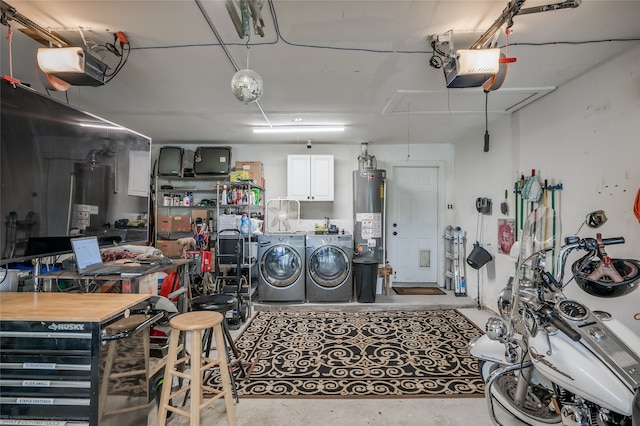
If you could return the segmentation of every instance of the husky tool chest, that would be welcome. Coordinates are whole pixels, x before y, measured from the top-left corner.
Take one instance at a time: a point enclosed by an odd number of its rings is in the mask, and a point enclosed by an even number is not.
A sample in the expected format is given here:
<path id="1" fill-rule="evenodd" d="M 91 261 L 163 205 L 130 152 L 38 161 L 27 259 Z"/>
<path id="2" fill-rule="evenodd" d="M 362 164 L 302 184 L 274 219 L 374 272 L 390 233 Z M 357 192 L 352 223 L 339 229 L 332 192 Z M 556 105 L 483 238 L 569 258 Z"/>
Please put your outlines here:
<path id="1" fill-rule="evenodd" d="M 147 423 L 148 403 L 148 326 L 157 319 L 148 309 L 148 295 L 129 294 L 4 293 L 0 302 L 0 425 L 27 424 L 63 425 L 67 426 L 98 425 L 136 426 Z"/>

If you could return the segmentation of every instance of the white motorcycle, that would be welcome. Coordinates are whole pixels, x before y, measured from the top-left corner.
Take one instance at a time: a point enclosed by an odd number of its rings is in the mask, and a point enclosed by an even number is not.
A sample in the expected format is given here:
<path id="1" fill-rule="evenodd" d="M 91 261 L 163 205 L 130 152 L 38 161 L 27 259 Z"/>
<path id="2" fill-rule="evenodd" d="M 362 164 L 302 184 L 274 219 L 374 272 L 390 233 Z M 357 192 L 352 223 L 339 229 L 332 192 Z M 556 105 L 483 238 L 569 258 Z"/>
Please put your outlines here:
<path id="1" fill-rule="evenodd" d="M 486 383 L 485 393 L 490 415 L 496 425 L 502 426 L 499 417 L 512 416 L 529 425 L 555 425 L 640 426 L 640 337 L 605 311 L 592 311 L 580 301 L 568 299 L 562 289 L 574 279 L 585 292 L 602 297 L 615 297 L 625 295 L 636 289 L 640 280 L 640 261 L 628 259 L 611 259 L 604 249 L 606 245 L 624 243 L 624 238 L 588 238 L 568 237 L 564 246 L 560 246 L 553 235 L 559 234 L 559 219 L 551 208 L 541 207 L 532 212 L 524 225 L 516 271 L 509 285 L 502 292 L 498 301 L 498 310 L 502 318 L 491 317 L 486 323 L 486 334 L 470 342 L 469 353 L 478 360 L 480 372 Z M 571 269 L 574 278 L 563 284 L 565 266 L 569 253 L 578 250 L 587 251 L 586 255 L 573 263 Z M 587 216 L 587 224 L 597 227 L 607 217 L 600 211 Z M 549 273 L 546 264 L 553 265 Z"/>

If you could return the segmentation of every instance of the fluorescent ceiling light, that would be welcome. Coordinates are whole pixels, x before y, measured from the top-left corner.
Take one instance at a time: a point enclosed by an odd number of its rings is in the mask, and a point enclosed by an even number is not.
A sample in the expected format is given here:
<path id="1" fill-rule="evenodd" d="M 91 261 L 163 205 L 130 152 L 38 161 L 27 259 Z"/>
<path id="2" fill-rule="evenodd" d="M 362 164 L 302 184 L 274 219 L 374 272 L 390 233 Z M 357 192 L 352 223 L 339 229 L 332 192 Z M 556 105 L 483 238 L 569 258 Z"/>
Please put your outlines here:
<path id="1" fill-rule="evenodd" d="M 320 125 L 316 126 L 306 126 L 288 125 L 286 126 L 262 127 L 253 128 L 253 133 L 290 133 L 333 132 L 340 132 L 344 131 L 344 126 L 324 126 Z"/>

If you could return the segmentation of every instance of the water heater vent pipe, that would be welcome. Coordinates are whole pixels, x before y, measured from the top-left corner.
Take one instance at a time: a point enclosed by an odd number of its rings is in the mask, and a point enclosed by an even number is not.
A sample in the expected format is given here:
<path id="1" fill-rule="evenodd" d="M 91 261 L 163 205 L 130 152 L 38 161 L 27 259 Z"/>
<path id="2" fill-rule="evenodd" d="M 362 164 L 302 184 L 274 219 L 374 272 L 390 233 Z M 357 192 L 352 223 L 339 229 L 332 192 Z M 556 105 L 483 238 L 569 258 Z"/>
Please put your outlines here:
<path id="1" fill-rule="evenodd" d="M 361 154 L 358 158 L 358 170 L 362 170 L 375 169 L 377 168 L 377 162 L 374 156 L 368 154 L 368 142 L 361 142 Z"/>

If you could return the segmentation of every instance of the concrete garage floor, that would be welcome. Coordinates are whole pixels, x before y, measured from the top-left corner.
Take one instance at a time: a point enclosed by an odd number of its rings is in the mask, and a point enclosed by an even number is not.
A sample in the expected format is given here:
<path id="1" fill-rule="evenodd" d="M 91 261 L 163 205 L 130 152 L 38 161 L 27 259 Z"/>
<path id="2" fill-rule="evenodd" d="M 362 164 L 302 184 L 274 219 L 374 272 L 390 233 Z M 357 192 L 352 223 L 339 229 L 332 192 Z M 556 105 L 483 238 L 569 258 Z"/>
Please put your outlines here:
<path id="1" fill-rule="evenodd" d="M 371 399 L 295 399 L 243 398 L 236 404 L 237 424 L 241 426 L 270 426 L 293 425 L 318 426 L 335 425 L 348 425 L 352 426 L 377 425 L 411 426 L 415 425 L 440 426 L 458 426 L 462 425 L 489 426 L 493 424 L 488 415 L 487 405 L 484 398 L 443 398 Z M 478 310 L 476 301 L 468 297 L 457 297 L 449 290 L 446 295 L 420 296 L 397 295 L 392 289 L 390 296 L 376 295 L 376 303 L 359 303 L 355 302 L 336 304 L 309 303 L 291 304 L 254 304 L 255 310 L 366 310 L 439 309 L 454 308 L 458 310 L 483 329 L 487 318 L 495 314 L 486 310 Z M 220 401 L 207 408 L 201 418 L 201 424 L 209 426 L 227 425 L 227 420 L 224 402 Z M 189 426 L 189 419 L 173 414 L 167 423 L 168 426 Z M 156 412 L 155 407 L 149 415 L 149 426 L 156 424 Z M 231 333 L 238 334 L 240 330 Z"/>

